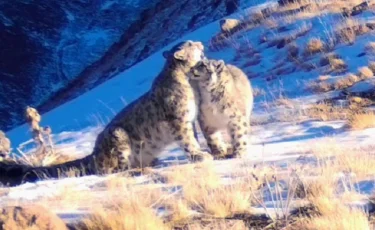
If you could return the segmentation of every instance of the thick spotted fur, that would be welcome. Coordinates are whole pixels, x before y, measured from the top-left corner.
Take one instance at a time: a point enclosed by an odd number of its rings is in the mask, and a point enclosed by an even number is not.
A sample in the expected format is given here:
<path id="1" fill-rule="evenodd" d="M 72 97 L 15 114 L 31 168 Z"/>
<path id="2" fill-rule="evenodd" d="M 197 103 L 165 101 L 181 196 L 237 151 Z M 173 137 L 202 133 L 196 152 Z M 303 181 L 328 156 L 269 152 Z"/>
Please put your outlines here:
<path id="1" fill-rule="evenodd" d="M 192 84 L 199 95 L 199 108 L 198 123 L 203 133 L 211 152 L 216 158 L 227 157 L 240 157 L 248 153 L 249 144 L 250 118 L 253 107 L 253 96 L 251 83 L 244 72 L 234 65 L 226 64 L 221 60 L 208 60 L 207 59 L 198 63 L 188 74 Z M 223 131 L 229 132 L 231 140 L 231 145 L 226 144 L 223 137 Z"/>

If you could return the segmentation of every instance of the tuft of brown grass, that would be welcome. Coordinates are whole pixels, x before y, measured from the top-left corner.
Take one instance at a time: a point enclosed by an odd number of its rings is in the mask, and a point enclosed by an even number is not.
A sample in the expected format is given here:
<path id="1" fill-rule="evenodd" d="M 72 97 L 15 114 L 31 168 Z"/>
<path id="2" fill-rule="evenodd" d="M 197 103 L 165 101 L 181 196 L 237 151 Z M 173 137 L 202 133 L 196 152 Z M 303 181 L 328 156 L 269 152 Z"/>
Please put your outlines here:
<path id="1" fill-rule="evenodd" d="M 75 229 L 88 230 L 106 230 L 110 229 L 127 230 L 133 229 L 136 230 L 146 229 L 153 230 L 157 230 L 170 229 L 164 224 L 163 220 L 156 216 L 156 214 L 154 210 L 148 207 L 144 206 L 140 200 L 135 198 L 132 198 L 124 199 L 120 202 L 115 204 L 113 208 L 100 207 L 96 208 L 92 214 L 83 219 L 83 220 Z"/>
<path id="2" fill-rule="evenodd" d="M 319 38 L 313 38 L 309 40 L 306 46 L 305 53 L 310 55 L 322 52 L 324 49 L 324 42 Z"/>
<path id="3" fill-rule="evenodd" d="M 375 54 L 375 42 L 370 42 L 366 44 L 365 49 L 366 54 Z"/>
<path id="4" fill-rule="evenodd" d="M 307 82 L 306 88 L 311 91 L 314 92 L 327 92 L 332 90 L 335 88 L 329 82 L 321 81 L 312 81 L 308 83 Z"/>
<path id="5" fill-rule="evenodd" d="M 372 70 L 368 67 L 364 66 L 365 67 L 360 67 L 358 70 L 358 75 L 361 79 L 362 80 L 368 79 L 374 76 L 374 74 Z"/>
<path id="6" fill-rule="evenodd" d="M 299 221 L 292 229 L 321 230 L 355 230 L 359 229 L 364 230 L 371 230 L 367 215 L 363 211 L 356 209 L 351 209 L 347 207 L 337 204 L 334 208 L 330 214 L 321 216 L 317 215 L 311 218 L 304 218 Z M 333 201 L 327 201 L 331 203 Z"/>
<path id="7" fill-rule="evenodd" d="M 174 170 L 169 174 L 166 175 L 168 181 L 175 185 L 177 184 L 182 185 L 183 193 L 183 197 L 187 204 L 191 209 L 212 217 L 218 217 L 223 218 L 232 216 L 237 213 L 249 212 L 250 206 L 251 196 L 249 189 L 248 183 L 234 181 L 236 182 L 234 184 L 226 185 L 221 185 L 219 175 L 215 172 L 211 162 L 205 162 L 200 165 L 199 168 L 195 167 L 181 167 L 175 168 L 179 171 Z M 185 179 L 189 177 L 189 181 Z"/>
<path id="8" fill-rule="evenodd" d="M 345 18 L 342 23 L 337 26 L 336 31 L 336 36 L 338 41 L 349 44 L 354 44 L 355 41 L 358 35 L 359 36 L 368 33 L 370 30 L 366 25 L 362 24 L 357 20 L 352 18 Z"/>
<path id="9" fill-rule="evenodd" d="M 360 79 L 359 77 L 355 75 L 350 73 L 345 77 L 338 80 L 334 83 L 334 88 L 337 89 L 344 89 L 349 87 L 353 85 L 357 82 L 361 80 Z"/>
<path id="10" fill-rule="evenodd" d="M 348 124 L 351 129 L 356 130 L 361 130 L 363 129 L 375 127 L 375 114 L 372 112 L 359 112 L 361 113 L 356 113 L 351 116 L 348 121 Z"/>
<path id="11" fill-rule="evenodd" d="M 325 81 L 331 78 L 331 76 L 327 75 L 322 75 L 318 77 L 318 81 L 321 81 L 319 82 Z"/>
<path id="12" fill-rule="evenodd" d="M 347 66 L 344 60 L 337 58 L 333 58 L 329 60 L 329 64 L 332 71 L 339 71 L 343 70 L 347 68 Z"/>
<path id="13" fill-rule="evenodd" d="M 171 199 L 168 199 L 165 203 L 165 205 L 167 209 L 170 213 L 167 218 L 169 224 L 175 226 L 181 223 L 189 222 L 193 215 L 194 215 L 193 212 L 185 200 L 181 198 L 175 198 Z"/>
<path id="14" fill-rule="evenodd" d="M 237 184 L 229 185 L 221 185 L 215 188 L 211 188 L 206 185 L 204 181 L 196 181 L 186 184 L 183 188 L 184 192 L 184 196 L 190 206 L 202 213 L 206 215 L 215 217 L 220 218 L 231 217 L 235 214 L 241 213 L 246 213 L 250 212 L 251 194 L 248 187 L 245 183 L 238 182 Z"/>
<path id="15" fill-rule="evenodd" d="M 368 68 L 373 72 L 375 72 L 375 62 L 371 61 L 370 61 L 368 65 Z"/>
<path id="16" fill-rule="evenodd" d="M 318 103 L 320 104 L 315 104 L 309 107 L 305 110 L 303 111 L 305 115 L 311 118 L 321 120 L 319 121 L 339 120 L 346 119 L 348 115 L 348 109 L 332 106 L 331 104 L 327 103 Z"/>

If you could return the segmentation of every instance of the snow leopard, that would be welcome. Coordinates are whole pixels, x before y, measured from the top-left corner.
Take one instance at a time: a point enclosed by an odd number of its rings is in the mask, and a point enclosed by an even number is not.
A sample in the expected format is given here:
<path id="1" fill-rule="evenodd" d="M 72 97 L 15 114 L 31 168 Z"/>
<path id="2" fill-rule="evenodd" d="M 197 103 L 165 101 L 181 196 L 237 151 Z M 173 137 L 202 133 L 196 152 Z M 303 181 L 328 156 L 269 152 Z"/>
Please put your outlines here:
<path id="1" fill-rule="evenodd" d="M 234 65 L 227 64 L 222 60 L 203 59 L 192 68 L 188 75 L 191 83 L 197 92 L 198 104 L 199 109 L 197 125 L 199 125 L 211 153 L 216 159 L 232 157 L 241 157 L 248 153 L 250 128 L 250 120 L 253 107 L 253 95 L 251 82 L 243 71 Z M 228 132 L 231 139 L 231 144 L 224 143 L 223 132 Z"/>
<path id="2" fill-rule="evenodd" d="M 170 50 L 163 53 L 166 62 L 162 70 L 152 83 L 151 89 L 123 109 L 108 123 L 97 137 L 92 154 L 77 160 L 53 166 L 32 168 L 24 167 L 18 172 L 27 174 L 26 181 L 35 180 L 36 175 L 46 174 L 50 177 L 57 177 L 60 171 L 72 168 L 82 169 L 84 175 L 95 174 L 106 174 L 110 172 L 117 172 L 129 169 L 152 166 L 156 159 L 169 144 L 176 143 L 182 148 L 191 162 L 199 162 L 213 159 L 209 152 L 202 150 L 194 135 L 193 124 L 197 117 L 198 110 L 196 102 L 196 95 L 190 83 L 187 75 L 192 67 L 205 57 L 203 44 L 198 41 L 187 40 L 176 45 Z"/>

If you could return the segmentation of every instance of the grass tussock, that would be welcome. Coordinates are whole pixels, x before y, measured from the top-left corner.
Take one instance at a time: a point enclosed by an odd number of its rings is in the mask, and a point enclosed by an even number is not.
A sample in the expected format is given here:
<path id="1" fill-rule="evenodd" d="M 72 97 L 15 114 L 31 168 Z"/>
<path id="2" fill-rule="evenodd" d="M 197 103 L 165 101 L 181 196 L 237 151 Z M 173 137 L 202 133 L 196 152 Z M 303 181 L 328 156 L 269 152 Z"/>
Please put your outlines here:
<path id="1" fill-rule="evenodd" d="M 346 119 L 348 115 L 348 109 L 339 107 L 332 106 L 331 104 L 327 103 L 318 103 L 320 104 L 315 104 L 309 107 L 303 111 L 305 115 L 309 117 L 310 118 L 316 119 L 321 121 L 338 120 Z"/>
<path id="2" fill-rule="evenodd" d="M 351 18 L 346 18 L 337 26 L 336 31 L 336 36 L 338 41 L 343 43 L 350 44 L 354 44 L 355 41 L 358 36 L 368 33 L 370 30 L 365 24 L 361 24 L 358 20 Z"/>
<path id="3" fill-rule="evenodd" d="M 309 218 L 303 218 L 298 221 L 291 229 L 322 230 L 358 230 L 356 229 L 370 230 L 371 226 L 366 213 L 360 210 L 352 209 L 339 205 L 336 205 L 330 214 L 326 215 L 319 215 Z M 327 201 L 331 203 L 333 201 Z"/>
<path id="4" fill-rule="evenodd" d="M 226 185 L 222 185 L 215 188 L 211 188 L 205 185 L 205 183 L 193 182 L 195 183 L 188 184 L 184 186 L 184 196 L 190 206 L 195 207 L 199 211 L 206 215 L 215 217 L 219 218 L 230 217 L 235 214 L 242 213 L 247 213 L 250 211 L 251 195 L 248 188 L 247 188 L 246 184 Z"/>
<path id="5" fill-rule="evenodd" d="M 328 182 L 334 177 L 336 181 L 343 173 L 350 173 L 357 179 L 365 179 L 374 175 L 375 175 L 375 160 L 374 156 L 375 152 L 370 148 L 364 148 L 356 147 L 352 148 L 344 147 L 334 139 L 327 138 L 325 141 L 318 143 L 314 143 L 314 148 L 312 149 L 312 153 L 317 159 L 318 163 L 318 167 L 317 172 L 319 172 L 324 181 L 323 185 L 326 184 L 326 187 L 331 187 L 333 182 Z"/>
<path id="6" fill-rule="evenodd" d="M 369 67 L 365 66 L 364 67 L 360 67 L 358 70 L 358 74 L 357 74 L 361 80 L 365 80 L 370 78 L 374 76 L 374 73 L 373 72 Z"/>
<path id="7" fill-rule="evenodd" d="M 346 77 L 341 78 L 334 83 L 334 89 L 345 89 L 353 85 L 361 80 L 358 76 L 350 73 L 345 76 Z"/>
<path id="8" fill-rule="evenodd" d="M 306 45 L 305 54 L 311 55 L 314 54 L 322 52 L 324 49 L 325 44 L 324 43 L 320 38 L 311 38 Z"/>
<path id="9" fill-rule="evenodd" d="M 371 55 L 375 54 L 375 42 L 368 42 L 365 47 L 365 50 L 366 54 Z"/>
<path id="10" fill-rule="evenodd" d="M 375 127 L 375 114 L 372 112 L 362 112 L 360 113 L 356 113 L 352 115 L 348 121 L 348 124 L 351 129 L 356 130 L 360 130 L 368 128 L 372 128 Z"/>
<path id="11" fill-rule="evenodd" d="M 116 202 L 111 209 L 104 207 L 99 207 L 94 210 L 93 214 L 85 218 L 76 228 L 80 230 L 106 230 L 110 229 L 127 230 L 133 229 L 136 230 L 146 229 L 155 230 L 164 230 L 171 229 L 166 225 L 165 225 L 162 219 L 157 216 L 154 210 L 146 206 L 141 202 L 139 198 L 133 197 L 126 197 L 126 199 L 122 199 L 119 203 Z"/>

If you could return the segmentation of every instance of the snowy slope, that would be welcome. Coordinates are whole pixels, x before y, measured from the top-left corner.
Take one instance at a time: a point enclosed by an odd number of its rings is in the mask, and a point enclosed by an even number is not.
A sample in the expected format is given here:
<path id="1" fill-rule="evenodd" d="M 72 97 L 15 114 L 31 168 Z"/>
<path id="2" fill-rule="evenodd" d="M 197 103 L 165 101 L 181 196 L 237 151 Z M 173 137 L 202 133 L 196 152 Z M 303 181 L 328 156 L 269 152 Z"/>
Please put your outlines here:
<path id="1" fill-rule="evenodd" d="M 310 39 L 319 37 L 323 40 L 327 39 L 327 33 L 334 33 L 333 25 L 342 16 L 326 12 L 317 17 L 309 17 L 293 22 L 279 25 L 282 29 L 278 33 L 264 26 L 255 27 L 235 38 L 236 44 L 215 51 L 209 49 L 213 36 L 220 32 L 219 21 L 210 24 L 174 42 L 135 66 L 87 93 L 44 115 L 42 121 L 42 125 L 50 125 L 55 134 L 56 146 L 63 148 L 67 154 L 85 155 L 90 153 L 96 135 L 107 121 L 122 108 L 148 90 L 154 78 L 161 69 L 163 64 L 162 52 L 177 43 L 188 39 L 201 41 L 205 44 L 207 57 L 222 59 L 243 69 L 251 79 L 254 89 L 263 89 L 265 92 L 255 98 L 255 102 L 251 140 L 251 151 L 244 161 L 252 165 L 262 163 L 272 164 L 286 171 L 289 165 L 314 164 L 310 153 L 317 143 L 324 143 L 327 138 L 332 138 L 343 147 L 362 147 L 367 148 L 372 145 L 375 138 L 375 129 L 371 128 L 363 130 L 353 131 L 347 128 L 347 121 L 342 119 L 328 121 L 313 119 L 305 114 L 305 110 L 317 101 L 339 97 L 338 104 L 346 100 L 342 98 L 342 90 L 333 90 L 323 93 L 314 92 L 306 89 L 307 83 L 317 80 L 324 70 L 323 67 L 307 70 L 286 60 L 287 47 L 270 46 L 271 41 L 280 37 L 289 35 L 305 29 L 306 33 L 296 38 L 294 43 L 303 48 Z M 80 184 L 82 190 L 103 191 L 92 184 L 98 184 L 106 178 L 94 177 L 72 178 L 60 180 L 42 181 L 35 184 L 26 184 L 12 189 L 0 202 L 11 203 L 22 198 L 34 202 L 38 201 L 44 192 L 58 193 L 64 185 L 68 184 L 73 187 Z M 370 55 L 362 55 L 368 42 L 374 39 L 374 32 L 357 37 L 354 45 L 339 44 L 333 49 L 348 65 L 345 73 L 330 73 L 329 81 L 336 82 L 351 72 L 355 73 L 359 68 L 367 65 L 374 57 Z M 243 167 L 241 160 L 224 160 L 215 162 L 215 169 L 225 178 L 235 169 Z M 26 124 L 7 133 L 15 147 L 29 139 L 29 135 Z M 162 156 L 165 163 L 179 161 L 186 164 L 182 151 L 171 145 Z M 52 209 L 68 221 L 87 211 L 84 206 L 80 213 L 76 208 L 56 206 Z M 351 92 L 366 92 L 374 89 L 373 77 L 365 81 L 361 81 L 346 89 Z M 356 181 L 357 192 L 369 195 L 375 191 L 372 180 Z M 314 55 L 305 59 L 306 63 L 315 64 L 319 63 L 321 56 Z M 373 20 L 373 15 L 367 12 L 356 17 L 359 21 L 364 20 L 369 21 Z M 248 9 L 250 11 L 266 7 L 272 7 L 272 2 Z M 150 178 L 140 177 L 136 179 L 141 184 Z M 260 43 L 259 38 L 266 35 L 268 42 Z M 261 57 L 259 61 L 249 64 L 256 55 Z M 274 204 L 268 199 L 265 204 L 272 209 Z M 227 18 L 242 17 L 244 11 L 237 14 Z M 288 98 L 288 102 L 278 103 L 284 98 Z M 204 141 L 201 135 L 200 140 L 204 146 Z M 167 168 L 157 170 L 169 170 Z"/>

